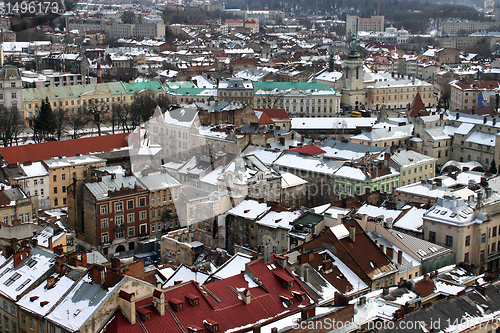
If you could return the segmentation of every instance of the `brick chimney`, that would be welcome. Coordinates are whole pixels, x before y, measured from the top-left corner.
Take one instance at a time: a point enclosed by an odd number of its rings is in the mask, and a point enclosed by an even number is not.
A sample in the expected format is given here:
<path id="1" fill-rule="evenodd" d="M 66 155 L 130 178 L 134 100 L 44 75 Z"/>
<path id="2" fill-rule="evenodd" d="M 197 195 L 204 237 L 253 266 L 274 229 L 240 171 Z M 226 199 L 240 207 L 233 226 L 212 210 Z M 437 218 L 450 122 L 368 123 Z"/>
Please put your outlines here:
<path id="1" fill-rule="evenodd" d="M 57 245 L 57 246 L 53 248 L 53 252 L 58 255 L 62 255 L 64 254 L 64 250 L 62 244 L 61 244 Z"/>
<path id="2" fill-rule="evenodd" d="M 392 260 L 394 257 L 394 249 L 390 247 L 386 247 L 386 255 Z"/>
<path id="3" fill-rule="evenodd" d="M 345 296 L 342 294 L 338 292 L 336 292 L 335 291 L 334 296 L 333 306 L 337 307 L 340 306 L 347 306 L 349 303 L 349 299 Z"/>
<path id="4" fill-rule="evenodd" d="M 388 295 L 389 293 L 389 288 L 387 287 L 383 287 L 382 294 L 384 295 Z"/>
<path id="5" fill-rule="evenodd" d="M 315 316 L 315 312 L 316 306 L 314 305 L 312 305 L 301 309 L 301 319 L 302 321 L 306 320 Z"/>
<path id="6" fill-rule="evenodd" d="M 54 287 L 56 280 L 54 277 L 50 277 L 47 279 L 46 288 L 46 289 L 50 289 Z"/>
<path id="7" fill-rule="evenodd" d="M 18 252 L 13 255 L 14 259 L 14 267 L 16 267 L 23 262 L 23 261 L 26 257 L 26 253 L 23 251 L 19 251 L 21 252 Z"/>
<path id="8" fill-rule="evenodd" d="M 135 297 L 135 293 L 129 293 L 122 290 L 120 290 L 118 299 L 117 300 L 118 305 L 120 306 L 127 318 L 131 324 L 135 324 L 136 322 L 136 316 Z"/>
<path id="9" fill-rule="evenodd" d="M 425 274 L 423 280 L 425 281 L 429 281 L 429 275 L 427 274 Z"/>
<path id="10" fill-rule="evenodd" d="M 155 289 L 153 293 L 153 303 L 158 313 L 162 316 L 165 314 L 165 302 L 164 293 L 157 289 Z"/>
<path id="11" fill-rule="evenodd" d="M 398 264 L 402 264 L 403 253 L 402 250 L 398 250 L 397 255 L 397 262 Z"/>
<path id="12" fill-rule="evenodd" d="M 53 241 L 51 236 L 49 239 L 48 237 L 48 246 L 49 250 L 53 250 Z"/>
<path id="13" fill-rule="evenodd" d="M 121 260 L 118 258 L 113 257 L 111 260 L 111 266 L 112 270 L 118 273 L 121 273 Z"/>
<path id="14" fill-rule="evenodd" d="M 105 267 L 96 265 L 94 265 L 91 269 L 90 274 L 92 281 L 97 284 L 102 285 L 105 281 L 106 272 L 105 271 Z"/>

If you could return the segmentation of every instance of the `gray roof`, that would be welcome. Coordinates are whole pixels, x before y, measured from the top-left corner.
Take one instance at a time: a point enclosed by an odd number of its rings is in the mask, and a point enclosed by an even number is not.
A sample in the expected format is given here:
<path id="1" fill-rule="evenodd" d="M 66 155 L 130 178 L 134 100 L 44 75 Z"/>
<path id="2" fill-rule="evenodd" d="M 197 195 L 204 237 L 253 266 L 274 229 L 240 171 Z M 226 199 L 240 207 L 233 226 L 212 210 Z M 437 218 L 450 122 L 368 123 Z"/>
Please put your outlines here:
<path id="1" fill-rule="evenodd" d="M 191 200 L 195 200 L 200 199 L 206 197 L 208 197 L 212 192 L 207 191 L 191 186 L 184 186 L 181 191 L 182 194 L 185 199 L 189 201 Z"/>
<path id="2" fill-rule="evenodd" d="M 176 108 L 166 112 L 170 113 L 169 114 L 171 118 L 175 119 L 180 122 L 189 122 L 193 121 L 193 120 L 198 113 L 197 107 L 194 105 L 183 105 L 183 107 Z"/>
<path id="3" fill-rule="evenodd" d="M 7 227 L 0 227 L 0 239 L 10 239 L 15 238 L 19 240 L 31 239 L 35 235 L 39 232 L 45 228 L 37 224 L 29 223 L 19 225 Z"/>
<path id="4" fill-rule="evenodd" d="M 117 175 L 114 180 L 112 175 L 102 177 L 102 181 L 93 183 L 85 183 L 85 185 L 88 189 L 94 196 L 97 200 L 109 197 L 108 196 L 108 191 L 114 191 L 119 190 L 122 188 L 129 188 L 133 189 L 137 183 L 137 180 L 135 176 L 126 177 L 122 175 Z"/>
<path id="5" fill-rule="evenodd" d="M 393 153 L 391 157 L 391 161 L 398 165 L 398 166 L 402 168 L 411 166 L 416 165 L 420 163 L 425 162 L 435 161 L 437 158 L 427 156 L 410 150 L 398 149 Z"/>
<path id="6" fill-rule="evenodd" d="M 443 255 L 452 252 L 451 249 L 427 241 L 399 231 L 392 229 L 387 229 L 391 234 L 399 238 L 406 247 L 419 257 L 420 261 L 429 259 L 433 257 Z M 430 248 L 431 248 L 436 251 L 431 251 Z"/>
<path id="7" fill-rule="evenodd" d="M 141 185 L 147 189 L 152 192 L 163 190 L 181 185 L 181 183 L 165 171 L 166 172 L 160 172 L 150 173 L 146 176 L 141 176 L 137 175 L 137 179 L 140 185 Z"/>
<path id="8" fill-rule="evenodd" d="M 378 147 L 361 144 L 349 142 L 344 142 L 337 140 L 329 139 L 331 140 L 326 140 L 322 146 L 335 148 L 341 150 L 345 150 L 357 152 L 361 153 L 372 152 L 380 152 L 385 148 L 383 147 Z"/>

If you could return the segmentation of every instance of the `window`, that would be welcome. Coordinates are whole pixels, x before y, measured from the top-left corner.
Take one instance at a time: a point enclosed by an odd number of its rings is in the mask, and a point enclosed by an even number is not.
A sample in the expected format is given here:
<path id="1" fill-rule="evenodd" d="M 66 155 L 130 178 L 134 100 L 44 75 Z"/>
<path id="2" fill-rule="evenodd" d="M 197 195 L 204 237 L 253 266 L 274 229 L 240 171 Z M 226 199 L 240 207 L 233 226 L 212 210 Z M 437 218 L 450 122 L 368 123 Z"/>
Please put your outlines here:
<path id="1" fill-rule="evenodd" d="M 140 198 L 139 200 L 139 204 L 141 207 L 146 205 L 146 198 Z"/>
<path id="2" fill-rule="evenodd" d="M 465 252 L 464 258 L 464 262 L 468 262 L 469 260 L 469 252 L 467 252 L 466 254 Z"/>
<path id="3" fill-rule="evenodd" d="M 22 314 L 21 317 L 21 324 L 24 326 L 26 323 L 26 318 L 24 314 Z"/>
<path id="4" fill-rule="evenodd" d="M 491 246 L 491 253 L 497 252 L 496 251 L 496 243 L 492 243 Z"/>
<path id="5" fill-rule="evenodd" d="M 484 261 L 485 257 L 485 252 L 486 251 L 482 250 L 480 252 L 480 260 L 483 261 Z"/>
<path id="6" fill-rule="evenodd" d="M 4 311 L 8 311 L 8 305 L 6 301 L 4 301 L 3 304 Z"/>
<path id="7" fill-rule="evenodd" d="M 102 219 L 101 222 L 101 228 L 104 229 L 108 228 L 108 219 L 106 218 L 107 219 Z"/>
<path id="8" fill-rule="evenodd" d="M 61 178 L 64 182 L 65 178 L 65 174 L 62 174 L 61 177 Z"/>
<path id="9" fill-rule="evenodd" d="M 146 218 L 146 211 L 141 211 L 140 214 L 140 220 L 145 220 Z"/>
<path id="10" fill-rule="evenodd" d="M 150 203 L 151 205 L 155 205 L 155 198 L 153 195 L 151 198 L 151 202 Z"/>
<path id="11" fill-rule="evenodd" d="M 123 238 L 124 236 L 124 232 L 122 228 L 121 230 L 117 230 L 115 233 L 115 238 Z"/>
<path id="12" fill-rule="evenodd" d="M 152 223 L 151 228 L 151 232 L 153 232 L 153 234 L 156 230 L 156 224 L 154 223 Z"/>
<path id="13" fill-rule="evenodd" d="M 129 210 L 134 208 L 134 201 L 132 200 L 128 200 L 127 203 L 127 209 L 129 209 Z"/>
<path id="14" fill-rule="evenodd" d="M 429 241 L 435 243 L 436 239 L 436 233 L 432 231 L 429 231 Z"/>
<path id="15" fill-rule="evenodd" d="M 11 98 L 14 99 L 18 98 L 17 97 L 17 94 L 14 92 L 11 93 Z"/>
<path id="16" fill-rule="evenodd" d="M 31 317 L 29 320 L 29 329 L 33 331 L 34 327 L 33 319 Z"/>
<path id="17" fill-rule="evenodd" d="M 40 185 L 43 185 L 44 181 L 43 183 L 43 178 L 41 178 L 40 181 Z"/>
<path id="18" fill-rule="evenodd" d="M 470 246 L 470 236 L 466 236 L 465 242 L 465 246 Z"/>
<path id="19" fill-rule="evenodd" d="M 446 237 L 445 245 L 451 247 L 453 246 L 453 237 L 448 235 Z"/>
<path id="20" fill-rule="evenodd" d="M 127 231 L 128 238 L 129 237 L 131 237 L 135 235 L 135 228 L 133 227 L 129 227 Z"/>
<path id="21" fill-rule="evenodd" d="M 43 333 L 44 332 L 43 328 L 43 324 L 41 323 L 39 323 L 39 333 Z"/>
<path id="22" fill-rule="evenodd" d="M 119 212 L 123 211 L 123 203 L 121 202 L 116 202 L 115 205 L 115 212 Z"/>
<path id="23" fill-rule="evenodd" d="M 492 237 L 495 237 L 497 234 L 497 226 L 496 226 L 492 228 Z"/>
<path id="24" fill-rule="evenodd" d="M 57 180 L 57 175 L 53 175 L 53 181 L 56 182 Z"/>
<path id="25" fill-rule="evenodd" d="M 7 287 L 11 285 L 17 280 L 21 277 L 21 274 L 20 274 L 16 272 L 8 279 L 3 283 Z M 8 307 L 4 310 L 8 311 Z M 6 302 L 4 305 L 5 306 Z"/>
<path id="26" fill-rule="evenodd" d="M 56 194 L 57 194 L 57 187 L 54 187 L 53 189 L 53 193 Z"/>
<path id="27" fill-rule="evenodd" d="M 102 233 L 101 237 L 102 243 L 105 243 L 109 242 L 109 237 L 107 231 L 106 233 Z"/>
<path id="28" fill-rule="evenodd" d="M 107 214 L 107 205 L 101 205 L 100 208 L 100 213 L 103 214 Z"/>
<path id="29" fill-rule="evenodd" d="M 123 224 L 123 217 L 121 214 L 120 216 L 116 216 L 115 219 L 115 225 L 119 226 Z"/>
<path id="30" fill-rule="evenodd" d="M 54 206 L 57 206 L 58 204 L 58 200 L 56 197 L 54 200 Z"/>
<path id="31" fill-rule="evenodd" d="M 11 305 L 11 314 L 14 316 L 16 316 L 16 309 L 15 305 Z"/>
<path id="32" fill-rule="evenodd" d="M 486 235 L 484 232 L 481 236 L 481 244 L 484 244 L 486 241 Z"/>
<path id="33" fill-rule="evenodd" d="M 66 193 L 66 186 L 62 186 L 62 192 L 65 193 Z"/>
<path id="34" fill-rule="evenodd" d="M 127 223 L 133 223 L 135 220 L 134 214 L 132 212 L 131 214 L 127 214 Z"/>

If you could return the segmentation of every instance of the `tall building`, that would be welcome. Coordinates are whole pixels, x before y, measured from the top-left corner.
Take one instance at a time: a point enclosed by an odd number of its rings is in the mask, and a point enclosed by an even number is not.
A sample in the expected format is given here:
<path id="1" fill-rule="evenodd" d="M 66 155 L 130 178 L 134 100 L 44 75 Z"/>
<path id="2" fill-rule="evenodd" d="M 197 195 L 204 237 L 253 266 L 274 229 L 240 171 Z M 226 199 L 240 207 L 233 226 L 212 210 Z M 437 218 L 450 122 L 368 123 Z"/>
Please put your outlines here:
<path id="1" fill-rule="evenodd" d="M 349 37 L 353 35 L 358 33 L 358 31 L 375 32 L 384 32 L 385 28 L 384 29 L 385 20 L 384 16 L 373 16 L 370 18 L 361 18 L 358 16 L 350 15 L 346 15 L 346 35 Z"/>
<path id="2" fill-rule="evenodd" d="M 351 49 L 348 60 L 345 61 L 343 67 L 343 84 L 341 102 L 352 107 L 357 110 L 363 105 L 365 104 L 365 91 L 363 81 L 364 74 L 363 67 L 363 62 L 360 58 L 360 56 L 356 49 L 356 35 L 354 34 L 352 38 Z"/>
<path id="3" fill-rule="evenodd" d="M 17 68 L 13 67 L 5 67 L 0 70 L 0 105 L 7 107 L 16 107 L 19 112 L 23 113 L 23 89 L 22 78 L 20 72 Z M 23 119 L 25 114 L 22 114 Z"/>

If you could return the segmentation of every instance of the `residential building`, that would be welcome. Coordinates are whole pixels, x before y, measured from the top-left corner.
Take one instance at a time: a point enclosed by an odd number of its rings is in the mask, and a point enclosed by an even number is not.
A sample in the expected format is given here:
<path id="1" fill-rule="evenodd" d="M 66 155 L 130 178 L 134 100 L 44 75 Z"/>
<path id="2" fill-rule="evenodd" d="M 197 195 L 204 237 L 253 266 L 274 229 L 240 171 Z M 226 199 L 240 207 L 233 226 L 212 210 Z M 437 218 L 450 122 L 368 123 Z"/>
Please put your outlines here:
<path id="1" fill-rule="evenodd" d="M 0 190 L 0 222 L 11 226 L 17 224 L 32 223 L 37 210 L 34 209 L 32 200 L 25 193 L 21 188 L 15 187 Z"/>
<path id="2" fill-rule="evenodd" d="M 259 125 L 271 125 L 284 130 L 291 130 L 291 121 L 288 115 L 284 109 L 254 109 L 255 113 L 259 119 Z"/>
<path id="3" fill-rule="evenodd" d="M 365 132 L 351 137 L 349 142 L 368 145 L 378 147 L 400 147 L 404 146 L 406 140 L 412 136 L 413 129 L 413 125 L 394 126 L 394 125 L 387 123 L 380 127 L 375 127 Z"/>
<path id="4" fill-rule="evenodd" d="M 494 194 L 482 198 L 478 197 L 477 202 L 470 198 L 466 200 L 448 196 L 438 198 L 437 203 L 433 205 L 423 217 L 423 225 L 424 239 L 451 248 L 456 255 L 456 261 L 470 263 L 474 272 L 481 274 L 487 269 L 493 269 L 498 266 L 500 258 L 497 246 L 498 230 L 497 220 L 491 215 L 498 210 L 498 196 Z"/>
<path id="5" fill-rule="evenodd" d="M 397 268 L 378 246 L 374 243 L 355 220 L 350 220 L 349 222 L 328 228 L 314 239 L 301 245 L 304 254 L 314 251 L 321 248 L 325 248 L 325 243 L 333 246 L 337 251 L 333 254 L 352 271 L 356 273 L 359 277 L 369 288 L 372 291 L 396 284 Z"/>
<path id="6" fill-rule="evenodd" d="M 500 87 L 499 83 L 496 81 L 487 81 L 465 78 L 456 80 L 450 82 L 451 89 L 450 104 L 450 110 L 454 111 L 455 110 L 472 109 L 478 107 L 478 99 L 479 93 L 483 92 L 495 91 L 499 89 Z"/>
<path id="7" fill-rule="evenodd" d="M 253 104 L 256 109 L 273 109 L 280 108 L 285 109 L 287 114 L 292 117 L 332 117 L 340 112 L 340 94 L 333 89 L 319 82 L 253 82 L 254 98 Z"/>
<path id="8" fill-rule="evenodd" d="M 26 163 L 19 165 L 23 172 L 23 176 L 17 177 L 16 180 L 28 197 L 36 197 L 38 200 L 38 208 L 44 210 L 50 209 L 50 200 L 49 195 L 50 191 L 49 182 L 49 172 L 45 168 L 41 162 L 24 162 Z"/>
<path id="9" fill-rule="evenodd" d="M 53 273 L 53 262 L 56 256 L 54 253 L 42 249 L 38 247 L 31 247 L 27 241 L 22 242 L 19 246 L 15 240 L 4 254 L 7 258 L 0 268 L 0 282 L 2 285 L 0 292 L 0 315 L 2 319 L 2 326 L 5 331 L 19 332 L 21 323 L 19 307 L 17 302 L 26 292 L 44 282 Z"/>
<path id="10" fill-rule="evenodd" d="M 90 176 L 89 168 L 94 167 L 101 167 L 106 165 L 106 160 L 92 155 L 83 155 L 81 156 L 59 158 L 55 158 L 42 161 L 42 164 L 48 172 L 50 190 L 48 194 L 50 199 L 50 208 L 59 208 L 67 206 L 67 187 L 75 181 L 82 180 Z"/>
<path id="11" fill-rule="evenodd" d="M 400 172 L 400 182 L 401 186 L 408 184 L 415 183 L 433 178 L 435 175 L 436 163 L 437 159 L 432 157 L 426 156 L 410 150 L 399 149 L 391 154 L 389 165 Z"/>
<path id="12" fill-rule="evenodd" d="M 231 102 L 239 102 L 245 104 L 252 104 L 254 100 L 254 87 L 251 81 L 247 81 L 239 78 L 232 78 L 226 81 L 219 81 L 217 92 L 218 100 L 222 101 Z"/>
<path id="13" fill-rule="evenodd" d="M 0 71 L 0 104 L 8 108 L 14 107 L 20 112 L 24 111 L 23 104 L 23 86 L 21 74 L 17 68 L 13 67 L 5 66 Z M 22 119 L 26 118 L 23 115 Z"/>
<path id="14" fill-rule="evenodd" d="M 256 241 L 257 245 L 257 249 L 263 251 L 266 245 L 271 249 L 271 253 L 283 253 L 290 250 L 288 234 L 293 226 L 293 221 L 300 216 L 300 211 L 289 212 L 287 211 L 278 212 L 274 211 L 270 211 L 256 222 L 255 228 L 257 228 Z"/>
<path id="15" fill-rule="evenodd" d="M 122 253 L 134 253 L 141 238 L 150 235 L 150 212 L 149 191 L 139 185 L 135 176 L 128 175 L 116 175 L 104 176 L 91 183 L 85 183 L 83 187 L 83 223 L 76 228 L 77 237 L 92 246 L 97 247 L 106 255 L 110 255 Z"/>
<path id="16" fill-rule="evenodd" d="M 444 22 L 442 26 L 442 30 L 443 34 L 454 35 L 452 34 L 457 34 L 462 31 L 466 33 L 472 33 L 478 31 L 484 30 L 488 30 L 493 27 L 497 26 L 497 22 L 493 21 L 494 22 L 487 22 L 473 21 L 466 20 L 462 21 L 456 21 Z"/>
<path id="17" fill-rule="evenodd" d="M 371 32 L 384 32 L 385 28 L 385 21 L 384 16 L 373 16 L 370 18 L 362 18 L 358 16 L 351 15 L 347 15 L 346 20 L 346 35 L 351 36 L 354 34 L 358 34 L 358 31 Z"/>
<path id="18" fill-rule="evenodd" d="M 172 225 L 177 216 L 176 206 L 173 198 L 178 196 L 180 189 L 181 183 L 174 178 L 163 169 L 161 172 L 149 173 L 144 173 L 140 176 L 136 176 L 138 181 L 141 186 L 149 190 L 150 216 L 150 226 L 151 236 L 159 236 Z"/>
<path id="19" fill-rule="evenodd" d="M 281 172 L 281 196 L 280 205 L 284 207 L 294 207 L 298 208 L 306 204 L 306 198 L 308 183 L 306 180 L 299 177 L 289 172 Z"/>

